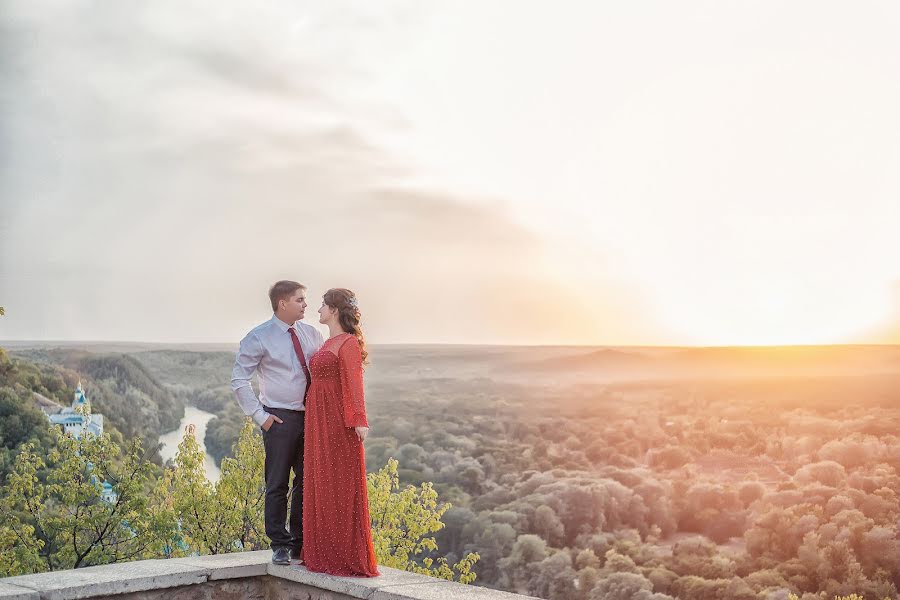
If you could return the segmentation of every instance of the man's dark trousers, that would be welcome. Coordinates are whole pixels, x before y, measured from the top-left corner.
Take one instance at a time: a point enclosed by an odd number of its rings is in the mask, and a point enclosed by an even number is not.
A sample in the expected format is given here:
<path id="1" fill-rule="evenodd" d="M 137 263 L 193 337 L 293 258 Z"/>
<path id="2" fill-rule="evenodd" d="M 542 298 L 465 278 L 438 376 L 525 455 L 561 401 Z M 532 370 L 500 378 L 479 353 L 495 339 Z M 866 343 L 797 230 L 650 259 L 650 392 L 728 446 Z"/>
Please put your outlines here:
<path id="1" fill-rule="evenodd" d="M 265 452 L 265 477 L 266 491 L 264 512 L 266 535 L 270 538 L 272 548 L 285 547 L 298 550 L 302 547 L 303 531 L 302 526 L 303 475 L 304 439 L 304 424 L 305 412 L 278 408 L 266 407 L 267 412 L 282 419 L 283 423 L 273 422 L 268 431 L 262 433 Z M 287 499 L 290 471 L 294 471 L 294 485 L 291 490 L 290 531 L 286 528 L 287 514 Z"/>

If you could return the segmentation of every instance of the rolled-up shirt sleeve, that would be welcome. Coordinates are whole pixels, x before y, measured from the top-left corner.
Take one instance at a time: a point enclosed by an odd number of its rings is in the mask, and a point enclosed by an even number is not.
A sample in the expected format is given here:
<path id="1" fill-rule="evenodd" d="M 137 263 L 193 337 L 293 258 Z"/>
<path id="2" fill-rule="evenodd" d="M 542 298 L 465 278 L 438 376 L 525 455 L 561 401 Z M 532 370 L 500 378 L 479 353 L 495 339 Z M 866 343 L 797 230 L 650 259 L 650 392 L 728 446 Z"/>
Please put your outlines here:
<path id="1" fill-rule="evenodd" d="M 244 413 L 260 426 L 268 419 L 269 415 L 265 410 L 264 406 L 258 399 L 251 386 L 251 381 L 263 356 L 263 346 L 255 334 L 251 333 L 241 341 L 239 350 L 237 354 L 232 374 L 231 386 L 240 407 Z"/>

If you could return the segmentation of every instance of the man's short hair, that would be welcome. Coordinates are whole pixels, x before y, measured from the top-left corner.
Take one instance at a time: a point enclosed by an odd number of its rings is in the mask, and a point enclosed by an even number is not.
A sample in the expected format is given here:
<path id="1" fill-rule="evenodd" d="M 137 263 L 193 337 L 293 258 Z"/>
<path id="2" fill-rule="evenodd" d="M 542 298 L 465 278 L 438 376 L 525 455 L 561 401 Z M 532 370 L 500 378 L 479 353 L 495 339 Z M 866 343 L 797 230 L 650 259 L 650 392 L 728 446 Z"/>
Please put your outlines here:
<path id="1" fill-rule="evenodd" d="M 285 280 L 281 280 L 272 285 L 269 291 L 269 296 L 271 303 L 273 312 L 277 311 L 278 305 L 281 300 L 286 300 L 292 297 L 297 290 L 301 289 L 306 290 L 306 286 L 295 281 Z"/>

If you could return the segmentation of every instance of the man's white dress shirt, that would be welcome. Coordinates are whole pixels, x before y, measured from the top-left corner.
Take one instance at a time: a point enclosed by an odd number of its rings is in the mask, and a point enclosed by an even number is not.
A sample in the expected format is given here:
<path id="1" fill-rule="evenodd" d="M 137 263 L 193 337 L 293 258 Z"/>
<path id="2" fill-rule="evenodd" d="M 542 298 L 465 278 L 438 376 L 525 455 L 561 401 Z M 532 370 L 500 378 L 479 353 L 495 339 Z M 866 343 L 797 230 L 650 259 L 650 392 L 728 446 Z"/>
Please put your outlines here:
<path id="1" fill-rule="evenodd" d="M 274 315 L 270 320 L 252 329 L 241 342 L 233 370 L 231 385 L 241 409 L 260 426 L 269 418 L 267 407 L 282 408 L 294 410 L 305 410 L 303 397 L 308 383 L 293 344 L 289 331 L 292 327 L 297 334 L 308 365 L 312 356 L 323 346 L 324 340 L 322 333 L 316 328 L 300 321 L 290 326 Z M 258 373 L 259 399 L 254 392 L 250 383 L 254 373 Z"/>

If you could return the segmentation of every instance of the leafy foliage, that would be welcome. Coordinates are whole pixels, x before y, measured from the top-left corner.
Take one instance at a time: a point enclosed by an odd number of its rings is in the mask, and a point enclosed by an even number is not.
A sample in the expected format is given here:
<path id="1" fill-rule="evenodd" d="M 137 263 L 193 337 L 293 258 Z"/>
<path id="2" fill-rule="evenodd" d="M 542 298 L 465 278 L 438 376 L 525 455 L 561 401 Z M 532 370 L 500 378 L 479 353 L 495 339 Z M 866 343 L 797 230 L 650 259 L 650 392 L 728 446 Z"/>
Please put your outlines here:
<path id="1" fill-rule="evenodd" d="M 188 428 L 179 446 L 174 469 L 166 470 L 157 490 L 162 502 L 177 515 L 183 551 L 201 554 L 215 554 L 265 548 L 269 545 L 264 533 L 263 502 L 264 495 L 263 472 L 264 455 L 261 441 L 252 423 L 246 421 L 234 449 L 235 458 L 226 458 L 222 467 L 222 475 L 218 482 L 212 483 L 206 478 L 204 466 L 205 455 L 196 439 L 192 428 Z"/>
<path id="2" fill-rule="evenodd" d="M 431 483 L 423 483 L 418 488 L 408 485 L 399 491 L 398 462 L 391 458 L 383 469 L 367 476 L 369 504 L 373 528 L 373 539 L 378 563 L 382 565 L 464 583 L 474 581 L 476 574 L 470 571 L 479 558 L 478 553 L 469 553 L 451 567 L 446 558 L 440 557 L 435 561 L 430 555 L 438 550 L 437 542 L 430 535 L 444 527 L 441 517 L 452 505 L 444 504 L 439 506 L 437 494 Z"/>
<path id="3" fill-rule="evenodd" d="M 146 459 L 138 440 L 131 442 L 123 457 L 119 447 L 111 441 L 109 434 L 95 436 L 86 431 L 77 439 L 54 427 L 55 445 L 46 462 L 34 452 L 34 447 L 27 442 L 19 454 L 0 502 L 0 528 L 15 539 L 16 547 L 0 550 L 7 573 L 64 569 L 150 557 L 160 532 L 149 517 L 147 490 L 153 467 Z M 111 503 L 103 499 L 103 481 L 110 481 L 118 495 Z M 39 478 L 38 472 L 47 467 L 46 481 Z M 88 409 L 82 412 L 89 418 Z"/>
<path id="4" fill-rule="evenodd" d="M 570 350 L 383 349 L 367 375 L 371 431 L 365 445 L 371 480 L 377 474 L 382 497 L 394 497 L 427 524 L 429 511 L 440 511 L 441 528 L 423 533 L 440 547 L 450 573 L 463 556 L 478 553 L 478 584 L 552 599 L 581 600 L 616 597 L 763 600 L 786 598 L 791 590 L 802 600 L 824 600 L 856 594 L 870 600 L 896 598 L 900 575 L 900 409 L 900 378 L 893 372 L 841 375 L 837 372 L 870 351 L 879 365 L 898 365 L 896 349 L 809 350 L 831 356 L 827 376 L 767 376 L 760 367 L 744 379 L 703 375 L 707 364 L 728 362 L 702 349 L 702 368 L 694 368 L 674 352 L 672 376 L 693 368 L 693 379 L 654 379 L 640 366 L 641 381 L 588 381 L 583 372 L 569 378 L 556 362 L 547 366 L 531 357 Z M 132 354 L 179 400 L 194 402 L 219 415 L 207 427 L 207 450 L 226 456 L 245 424 L 225 386 L 232 358 L 228 353 L 153 353 Z M 160 538 L 157 556 L 171 556 L 190 551 L 174 509 L 175 492 L 161 477 L 152 488 L 151 512 L 162 530 L 168 517 L 171 538 Z M 389 522 L 399 553 L 387 545 L 384 560 L 400 561 L 405 551 L 408 569 L 438 568 L 442 562 L 426 543 L 418 549 L 403 539 L 403 528 Z M 254 512 L 249 509 L 234 537 L 235 547 L 258 547 L 261 524 L 251 528 Z M 453 503 L 424 510 L 402 494 L 411 486 L 420 496 L 426 488 Z M 52 378 L 38 372 L 27 385 L 41 386 L 55 400 Z M 374 472 L 393 458 L 399 460 L 393 475 Z M 522 378 L 514 377 L 518 352 L 527 365 Z M 210 492 L 224 498 L 241 494 L 220 491 L 221 483 Z M 45 482 L 47 468 L 38 468 L 36 479 Z M 34 368 L 19 361 L 19 376 Z M 0 542 L 14 534 L 0 526 Z M 235 484 L 253 482 L 249 475 Z"/>
<path id="5" fill-rule="evenodd" d="M 188 427 L 178 449 L 173 467 L 153 481 L 153 465 L 147 460 L 138 440 L 132 443 L 124 456 L 107 433 L 96 437 L 85 431 L 78 439 L 52 427 L 55 445 L 46 463 L 27 442 L 22 446 L 0 501 L 0 576 L 72 568 L 144 558 L 235 552 L 269 547 L 264 531 L 264 450 L 255 425 L 246 419 L 231 457 L 223 459 L 221 479 L 214 484 L 205 478 L 204 455 L 194 435 L 193 427 Z M 429 535 L 444 526 L 440 519 L 449 506 L 439 506 L 435 490 L 427 483 L 417 490 L 411 487 L 397 493 L 397 465 L 395 460 L 368 480 L 369 490 L 376 502 L 369 509 L 382 517 L 373 524 L 381 564 L 469 584 L 475 577 L 472 567 L 479 557 L 472 552 L 451 567 L 445 557 L 433 558 L 438 546 Z M 103 480 L 111 481 L 118 497 L 112 502 L 103 501 Z M 37 474 L 46 470 L 45 480 Z"/>

